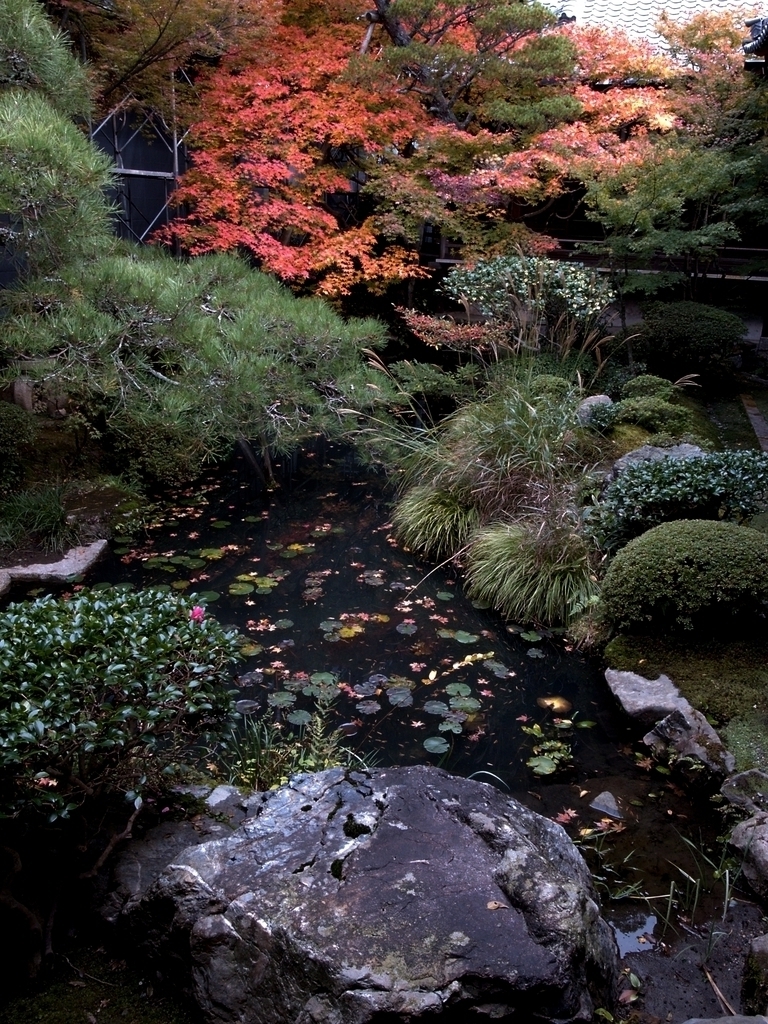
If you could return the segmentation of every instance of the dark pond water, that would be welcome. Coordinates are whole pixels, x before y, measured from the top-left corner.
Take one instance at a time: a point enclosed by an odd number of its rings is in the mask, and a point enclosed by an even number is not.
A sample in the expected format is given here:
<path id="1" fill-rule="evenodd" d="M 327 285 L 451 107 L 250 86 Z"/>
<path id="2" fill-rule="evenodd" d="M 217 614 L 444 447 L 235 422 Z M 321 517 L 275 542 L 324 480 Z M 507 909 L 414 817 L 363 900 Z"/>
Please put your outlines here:
<path id="1" fill-rule="evenodd" d="M 526 630 L 468 602 L 452 569 L 424 565 L 396 544 L 389 520 L 391 498 L 382 479 L 358 467 L 349 455 L 318 452 L 304 454 L 300 469 L 272 494 L 259 489 L 246 464 L 236 463 L 183 495 L 146 530 L 115 542 L 113 556 L 98 565 L 86 583 L 168 587 L 198 595 L 210 612 L 248 637 L 248 657 L 238 670 L 241 700 L 263 707 L 267 701 L 288 721 L 302 721 L 314 700 L 302 692 L 312 681 L 335 687 L 334 720 L 345 728 L 350 746 L 384 764 L 430 763 L 495 784 L 535 809 L 565 824 L 573 836 L 592 847 L 593 866 L 608 892 L 638 883 L 639 891 L 658 895 L 696 866 L 678 832 L 687 832 L 699 846 L 718 829 L 710 814 L 704 820 L 675 781 L 650 763 L 636 733 L 616 710 L 597 662 L 569 650 L 561 638 Z M 630 949 L 654 927 L 647 903 L 627 902 L 613 915 Z M 616 822 L 588 805 L 604 790 L 618 798 L 625 818 Z M 544 776 L 534 771 L 551 765 L 536 758 L 553 760 L 558 769 Z M 11 594 L 17 600 L 31 593 L 26 587 Z"/>

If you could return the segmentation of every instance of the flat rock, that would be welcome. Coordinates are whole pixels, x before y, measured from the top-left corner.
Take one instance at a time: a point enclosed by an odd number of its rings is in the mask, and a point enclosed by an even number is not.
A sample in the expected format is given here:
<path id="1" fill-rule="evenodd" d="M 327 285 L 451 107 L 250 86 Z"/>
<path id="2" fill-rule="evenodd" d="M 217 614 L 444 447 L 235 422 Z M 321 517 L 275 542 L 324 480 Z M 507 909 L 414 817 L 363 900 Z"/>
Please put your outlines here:
<path id="1" fill-rule="evenodd" d="M 207 1022 L 236 1021 L 241 1024 L 398 1024 L 436 1015 L 450 1019 L 591 1020 L 595 1006 L 613 1006 L 619 956 L 611 930 L 600 917 L 587 866 L 563 829 L 489 786 L 424 766 L 352 772 L 339 769 L 294 778 L 287 786 L 248 799 L 249 818 L 229 836 L 168 853 L 167 864 L 151 884 L 124 901 L 121 917 L 130 939 L 166 974 L 173 975 L 193 992 Z"/>
<path id="2" fill-rule="evenodd" d="M 605 677 L 609 687 L 625 713 L 645 724 L 654 724 L 676 710 L 686 713 L 691 710 L 691 706 L 687 700 L 681 696 L 678 689 L 669 677 L 661 675 L 655 680 L 650 680 L 636 673 L 608 668 L 605 672 Z"/>
<path id="3" fill-rule="evenodd" d="M 589 804 L 590 809 L 594 810 L 601 814 L 607 815 L 618 820 L 622 820 L 624 816 L 620 809 L 616 797 L 609 791 L 603 791 L 596 796 Z"/>
<path id="4" fill-rule="evenodd" d="M 15 581 L 24 581 L 47 582 L 66 581 L 68 577 L 86 572 L 100 559 L 110 544 L 106 539 L 100 539 L 88 544 L 72 548 L 59 560 L 55 562 L 34 564 L 0 569 L 0 595 L 4 594 Z"/>

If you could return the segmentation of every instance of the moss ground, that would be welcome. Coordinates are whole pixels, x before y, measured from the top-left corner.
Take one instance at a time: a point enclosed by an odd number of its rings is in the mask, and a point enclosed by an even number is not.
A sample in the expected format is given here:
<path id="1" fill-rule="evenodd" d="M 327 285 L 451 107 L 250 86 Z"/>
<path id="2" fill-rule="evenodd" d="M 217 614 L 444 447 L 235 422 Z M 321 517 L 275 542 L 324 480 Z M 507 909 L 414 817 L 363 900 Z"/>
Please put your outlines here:
<path id="1" fill-rule="evenodd" d="M 150 1024 L 201 1024 L 201 1018 L 193 1009 L 181 1005 L 178 994 L 170 995 L 155 992 L 151 984 L 122 960 L 114 958 L 103 948 L 80 948 L 68 954 L 69 964 L 62 958 L 50 974 L 46 974 L 26 992 L 0 1008 L 0 1024 Z"/>
<path id="2" fill-rule="evenodd" d="M 663 673 L 670 677 L 689 701 L 718 725 L 754 713 L 768 716 L 768 639 L 753 638 L 696 640 L 683 637 L 658 637 L 620 635 L 610 642 L 605 649 L 605 661 L 613 668 L 633 671 L 653 680 Z"/>

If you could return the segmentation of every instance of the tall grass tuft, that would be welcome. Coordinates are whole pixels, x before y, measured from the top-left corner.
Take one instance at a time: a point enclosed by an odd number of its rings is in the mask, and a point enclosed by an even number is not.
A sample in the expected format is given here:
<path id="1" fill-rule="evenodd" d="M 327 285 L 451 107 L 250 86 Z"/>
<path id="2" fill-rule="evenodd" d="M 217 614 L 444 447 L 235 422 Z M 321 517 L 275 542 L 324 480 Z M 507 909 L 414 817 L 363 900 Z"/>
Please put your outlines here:
<path id="1" fill-rule="evenodd" d="M 63 503 L 65 488 L 61 486 L 48 486 L 37 489 L 22 491 L 12 495 L 0 502 L 0 547 L 13 548 L 18 546 L 28 538 L 38 543 L 47 551 L 61 551 L 79 540 L 77 525 L 70 521 Z"/>
<path id="2" fill-rule="evenodd" d="M 400 541 L 411 550 L 436 559 L 448 558 L 460 551 L 480 524 L 478 509 L 459 491 L 435 489 L 428 485 L 412 487 L 397 503 L 393 517 L 394 528 Z"/>
<path id="3" fill-rule="evenodd" d="M 478 532 L 467 553 L 466 588 L 471 597 L 489 603 L 507 617 L 520 621 L 550 624 L 567 624 L 595 601 L 598 589 L 591 564 L 588 544 L 564 516 L 530 517 L 514 524 L 493 524 Z"/>

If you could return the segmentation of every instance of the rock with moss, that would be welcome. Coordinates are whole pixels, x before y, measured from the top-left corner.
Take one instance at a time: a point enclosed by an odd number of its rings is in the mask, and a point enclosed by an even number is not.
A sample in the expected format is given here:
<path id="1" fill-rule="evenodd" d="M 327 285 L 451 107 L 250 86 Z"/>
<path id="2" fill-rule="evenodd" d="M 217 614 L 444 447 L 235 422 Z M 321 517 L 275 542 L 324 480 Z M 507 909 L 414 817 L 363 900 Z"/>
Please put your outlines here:
<path id="1" fill-rule="evenodd" d="M 602 597 L 609 618 L 620 627 L 642 627 L 650 631 L 721 627 L 746 614 L 756 615 L 768 597 L 768 537 L 754 530 L 731 523 L 702 520 L 682 520 L 662 524 L 634 539 L 616 555 L 605 577 Z"/>
<path id="2" fill-rule="evenodd" d="M 192 990 L 206 1021 L 236 1020 L 243 1024 L 408 1022 L 428 1016 L 508 1018 L 567 1021 L 591 1020 L 595 1007 L 614 1005 L 618 953 L 612 933 L 599 914 L 587 866 L 563 829 L 488 786 L 424 766 L 351 772 L 339 769 L 295 777 L 286 787 L 257 795 L 252 817 L 231 835 L 180 852 L 141 897 L 128 903 L 121 917 L 134 941 L 164 974 L 173 974 Z"/>

